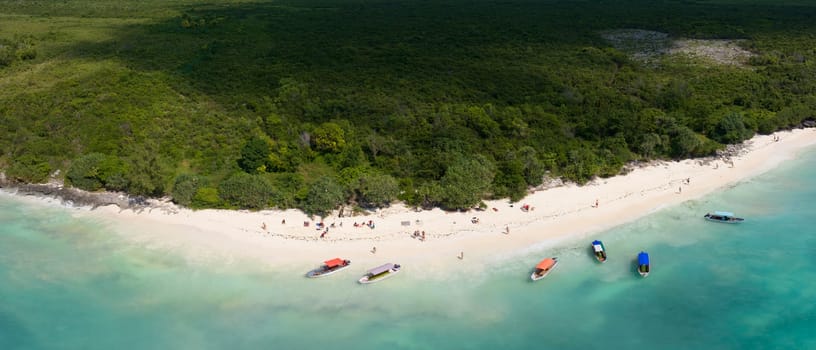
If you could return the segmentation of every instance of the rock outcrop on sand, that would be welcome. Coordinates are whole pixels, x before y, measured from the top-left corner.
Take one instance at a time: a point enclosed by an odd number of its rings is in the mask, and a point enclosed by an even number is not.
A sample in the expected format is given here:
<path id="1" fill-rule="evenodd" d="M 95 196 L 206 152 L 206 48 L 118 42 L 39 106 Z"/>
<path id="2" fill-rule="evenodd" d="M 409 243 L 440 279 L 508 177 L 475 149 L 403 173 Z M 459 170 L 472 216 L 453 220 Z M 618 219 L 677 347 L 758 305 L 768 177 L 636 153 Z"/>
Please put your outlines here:
<path id="1" fill-rule="evenodd" d="M 0 174 L 0 188 L 4 189 L 17 194 L 22 195 L 42 196 L 56 198 L 60 200 L 65 204 L 75 206 L 85 206 L 93 208 L 102 206 L 115 205 L 122 209 L 143 209 L 152 207 L 151 201 L 144 197 L 140 196 L 131 196 L 122 193 L 106 192 L 90 192 L 68 187 L 57 181 L 40 184 L 28 184 L 15 182 L 8 179 L 4 174 Z"/>

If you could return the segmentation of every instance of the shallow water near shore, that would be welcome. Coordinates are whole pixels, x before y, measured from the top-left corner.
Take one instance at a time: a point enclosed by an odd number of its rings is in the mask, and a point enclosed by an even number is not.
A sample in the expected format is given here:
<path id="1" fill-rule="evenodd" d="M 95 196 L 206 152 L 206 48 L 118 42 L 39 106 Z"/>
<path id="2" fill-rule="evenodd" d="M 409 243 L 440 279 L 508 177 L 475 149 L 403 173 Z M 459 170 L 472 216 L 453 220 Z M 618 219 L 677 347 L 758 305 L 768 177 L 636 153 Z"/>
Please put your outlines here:
<path id="1" fill-rule="evenodd" d="M 176 349 L 266 348 L 305 349 L 324 347 L 364 349 L 456 349 L 495 348 L 514 349 L 547 348 L 578 349 L 605 347 L 623 349 L 647 346 L 663 349 L 719 349 L 816 348 L 811 332 L 816 326 L 816 228 L 811 222 L 816 200 L 816 156 L 812 152 L 773 171 L 702 198 L 665 209 L 621 227 L 499 262 L 483 275 L 449 273 L 449 279 L 430 278 L 406 265 L 402 273 L 377 285 L 361 286 L 354 281 L 365 267 L 356 266 L 324 279 L 308 280 L 301 275 L 306 271 L 269 271 L 245 261 L 192 263 L 177 255 L 125 241 L 101 222 L 73 217 L 71 209 L 31 204 L 6 196 L 0 197 L 0 349 L 48 349 L 52 348 L 117 349 L 171 348 Z M 535 283 L 528 281 L 531 267 L 545 256 L 558 256 L 561 263 L 549 277 Z M 730 210 L 748 219 L 742 225 L 712 224 L 701 219 L 705 211 Z M 643 280 L 635 273 L 634 260 L 638 251 L 647 249 L 652 259 L 652 274 Z M 590 255 L 589 241 L 602 238 L 611 257 L 606 264 L 597 264 Z"/>

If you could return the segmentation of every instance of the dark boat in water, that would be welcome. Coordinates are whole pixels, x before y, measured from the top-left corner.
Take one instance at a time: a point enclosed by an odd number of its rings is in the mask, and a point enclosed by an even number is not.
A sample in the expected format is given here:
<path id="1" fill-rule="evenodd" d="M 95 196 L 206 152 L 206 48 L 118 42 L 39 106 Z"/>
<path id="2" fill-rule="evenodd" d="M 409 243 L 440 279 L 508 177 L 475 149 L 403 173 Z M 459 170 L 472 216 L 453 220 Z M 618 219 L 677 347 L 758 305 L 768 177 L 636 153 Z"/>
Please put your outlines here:
<path id="1" fill-rule="evenodd" d="M 734 213 L 721 211 L 716 211 L 713 213 L 707 213 L 704 217 L 707 221 L 726 223 L 740 223 L 745 220 L 742 218 L 735 217 Z"/>

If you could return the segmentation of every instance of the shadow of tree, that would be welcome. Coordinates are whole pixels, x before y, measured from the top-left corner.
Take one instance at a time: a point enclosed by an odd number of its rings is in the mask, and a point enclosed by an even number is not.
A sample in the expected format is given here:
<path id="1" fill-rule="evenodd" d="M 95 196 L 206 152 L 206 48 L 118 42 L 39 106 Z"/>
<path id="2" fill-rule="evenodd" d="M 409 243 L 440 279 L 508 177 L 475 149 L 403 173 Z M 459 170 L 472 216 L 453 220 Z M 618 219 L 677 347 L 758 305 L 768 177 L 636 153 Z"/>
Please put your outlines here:
<path id="1" fill-rule="evenodd" d="M 197 89 L 214 96 L 275 96 L 283 78 L 291 78 L 308 85 L 311 93 L 330 106 L 351 103 L 354 109 L 375 109 L 369 112 L 393 111 L 401 103 L 396 99 L 418 102 L 477 100 L 499 100 L 507 103 L 520 102 L 520 96 L 530 96 L 556 78 L 540 67 L 524 67 L 540 59 L 541 51 L 556 46 L 573 46 L 586 43 L 592 28 L 583 29 L 572 35 L 555 34 L 551 29 L 557 17 L 545 6 L 508 6 L 488 3 L 464 6 L 453 3 L 416 2 L 334 3 L 308 3 L 302 4 L 255 3 L 234 5 L 199 5 L 176 16 L 154 23 L 124 26 L 111 42 L 79 44 L 73 51 L 78 57 L 95 58 L 106 55 L 120 58 L 136 69 L 167 72 L 187 81 Z M 386 101 L 372 101 L 371 94 Z M 346 97 L 344 101 L 328 102 Z"/>
<path id="2" fill-rule="evenodd" d="M 135 69 L 165 72 L 228 105 L 236 104 L 252 109 L 263 96 L 280 96 L 280 88 L 288 82 L 305 84 L 309 97 L 326 109 L 314 115 L 298 115 L 310 119 L 322 119 L 340 116 L 368 121 L 372 115 L 392 113 L 411 103 L 468 102 L 511 104 L 560 100 L 560 94 L 567 82 L 565 66 L 581 63 L 592 69 L 605 69 L 609 62 L 564 62 L 575 58 L 575 51 L 584 46 L 609 46 L 597 34 L 598 30 L 631 27 L 664 30 L 676 35 L 701 36 L 712 35 L 745 37 L 757 32 L 785 28 L 808 28 L 814 7 L 771 5 L 730 5 L 726 3 L 663 2 L 645 7 L 644 1 L 630 0 L 612 6 L 590 2 L 382 1 L 305 1 L 240 3 L 236 4 L 198 3 L 175 7 L 180 14 L 152 22 L 123 26 L 110 42 L 78 44 L 72 51 L 74 55 L 85 58 L 116 57 Z"/>

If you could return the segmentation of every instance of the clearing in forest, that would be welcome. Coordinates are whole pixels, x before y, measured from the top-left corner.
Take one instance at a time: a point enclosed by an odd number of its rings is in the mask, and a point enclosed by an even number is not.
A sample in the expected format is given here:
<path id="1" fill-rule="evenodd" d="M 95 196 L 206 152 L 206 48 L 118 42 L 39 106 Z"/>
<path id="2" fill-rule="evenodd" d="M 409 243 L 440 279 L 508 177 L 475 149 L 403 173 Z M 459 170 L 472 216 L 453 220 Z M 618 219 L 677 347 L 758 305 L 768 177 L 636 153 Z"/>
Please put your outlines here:
<path id="1" fill-rule="evenodd" d="M 604 31 L 600 33 L 602 37 L 617 49 L 625 53 L 635 60 L 647 63 L 654 63 L 659 59 L 667 55 L 680 55 L 695 59 L 699 59 L 708 64 L 722 65 L 745 66 L 750 58 L 754 54 L 740 46 L 745 40 L 729 39 L 719 39 L 715 40 L 672 38 L 666 33 L 637 29 L 621 29 Z"/>

